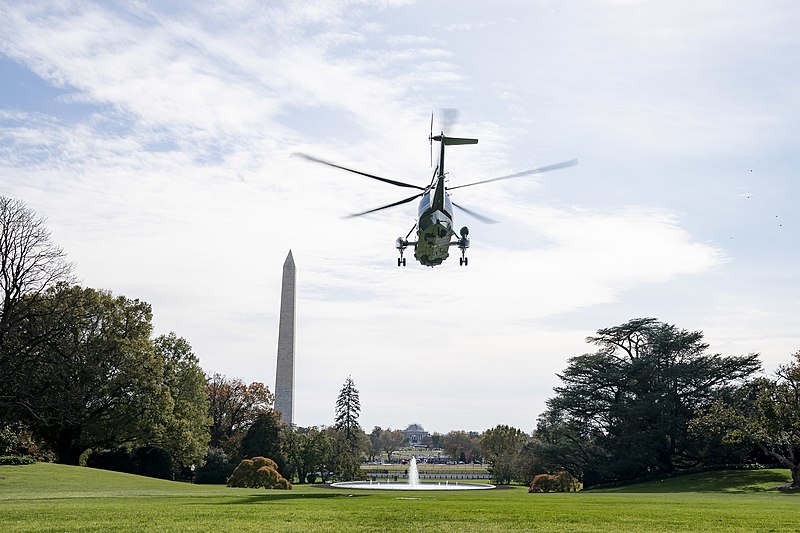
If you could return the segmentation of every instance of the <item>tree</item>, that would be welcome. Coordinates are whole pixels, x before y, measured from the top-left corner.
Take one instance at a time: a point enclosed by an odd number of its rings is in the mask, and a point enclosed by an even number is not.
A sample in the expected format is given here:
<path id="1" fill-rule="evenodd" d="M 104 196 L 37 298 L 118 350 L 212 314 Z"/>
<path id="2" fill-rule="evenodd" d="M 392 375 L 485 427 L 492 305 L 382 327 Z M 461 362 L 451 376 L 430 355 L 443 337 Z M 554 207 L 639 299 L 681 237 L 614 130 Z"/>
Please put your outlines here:
<path id="1" fill-rule="evenodd" d="M 24 327 L 14 331 L 15 342 L 27 346 L 26 352 L 18 352 L 15 362 L 15 408 L 17 422 L 26 424 L 35 435 L 55 451 L 59 462 L 76 464 L 81 454 L 89 448 L 102 449 L 123 445 L 159 447 L 169 453 L 176 468 L 187 467 L 202 460 L 208 440 L 207 402 L 203 375 L 188 343 L 172 334 L 151 341 L 152 313 L 149 304 L 89 288 L 62 284 L 51 288 L 25 304 L 30 313 L 23 323 Z"/>
<path id="2" fill-rule="evenodd" d="M 527 476 L 561 470 L 565 470 L 578 479 L 584 478 L 584 469 L 595 470 L 597 464 L 609 460 L 597 443 L 602 437 L 600 432 L 581 424 L 579 420 L 571 417 L 563 410 L 552 407 L 539 416 L 531 441 L 523 449 L 523 468 Z"/>
<path id="3" fill-rule="evenodd" d="M 337 399 L 336 406 L 335 424 L 336 436 L 333 443 L 334 456 L 340 476 L 345 480 L 351 480 L 359 478 L 361 454 L 367 440 L 365 435 L 358 422 L 360 411 L 359 391 L 355 387 L 354 381 L 349 376 L 343 386 Z"/>
<path id="4" fill-rule="evenodd" d="M 444 435 L 437 432 L 431 433 L 431 439 L 429 447 L 431 449 L 444 449 Z"/>
<path id="5" fill-rule="evenodd" d="M 370 461 L 375 461 L 378 454 L 382 451 L 381 440 L 381 435 L 384 430 L 379 426 L 374 426 L 373 430 L 369 435 L 369 446 L 368 455 Z"/>
<path id="6" fill-rule="evenodd" d="M 470 432 L 470 445 L 466 448 L 464 453 L 466 462 L 478 463 L 483 461 L 483 454 L 481 446 L 481 435 L 475 435 L 473 436 Z"/>
<path id="7" fill-rule="evenodd" d="M 208 415 L 209 403 L 206 388 L 205 376 L 199 365 L 199 361 L 192 351 L 190 344 L 184 339 L 172 333 L 155 338 L 153 343 L 156 356 L 163 366 L 163 381 L 169 391 L 171 399 L 170 410 L 160 438 L 155 442 L 169 452 L 176 467 L 186 467 L 201 462 L 208 450 L 210 419 Z"/>
<path id="8" fill-rule="evenodd" d="M 241 457 L 250 458 L 261 456 L 266 457 L 276 462 L 282 475 L 288 476 L 286 460 L 282 453 L 281 436 L 286 428 L 277 412 L 270 410 L 259 415 L 243 437 L 241 443 Z"/>
<path id="9" fill-rule="evenodd" d="M 233 471 L 236 465 L 231 463 L 225 451 L 220 448 L 210 448 L 205 458 L 204 464 L 196 469 L 196 474 L 193 480 L 194 484 L 225 484 Z"/>
<path id="10" fill-rule="evenodd" d="M 534 447 L 544 444 L 542 452 L 550 455 L 556 468 L 582 473 L 584 484 L 634 478 L 653 473 L 670 473 L 681 467 L 698 465 L 703 440 L 689 433 L 688 425 L 696 408 L 709 406 L 716 394 L 735 385 L 758 371 L 760 367 L 757 355 L 729 357 L 706 353 L 708 347 L 701 332 L 689 332 L 650 318 L 632 320 L 620 326 L 603 329 L 586 340 L 599 347 L 597 352 L 570 358 L 568 367 L 559 376 L 564 385 L 554 388 L 556 395 L 547 401 L 548 411 L 541 419 L 534 440 Z"/>
<path id="11" fill-rule="evenodd" d="M 122 443 L 147 444 L 162 437 L 159 433 L 166 425 L 172 408 L 169 389 L 164 383 L 163 361 L 156 355 L 151 340 L 151 309 L 147 303 L 92 289 L 60 285 L 37 297 L 34 311 L 26 321 L 23 339 L 30 337 L 36 339 L 25 356 L 18 359 L 15 402 L 24 422 L 57 452 L 58 462 L 76 464 L 81 453 L 88 448 L 101 448 Z"/>
<path id="12" fill-rule="evenodd" d="M 520 457 L 523 447 L 528 442 L 528 436 L 520 430 L 506 425 L 499 425 L 486 431 L 481 439 L 481 448 L 491 466 L 492 477 L 497 484 L 508 484 L 513 480 L 519 478 Z"/>
<path id="13" fill-rule="evenodd" d="M 698 412 L 698 416 L 692 423 L 692 431 L 702 434 L 709 432 L 722 437 L 724 442 L 754 444 L 766 455 L 791 471 L 793 488 L 800 488 L 800 403 L 800 350 L 792 355 L 796 361 L 778 368 L 775 379 L 757 378 L 744 385 L 735 393 L 726 398 L 717 399 L 708 410 Z"/>
<path id="14" fill-rule="evenodd" d="M 254 382 L 248 385 L 240 379 L 229 379 L 223 375 L 216 373 L 207 378 L 207 390 L 209 401 L 209 416 L 212 420 L 210 429 L 211 437 L 209 446 L 223 448 L 230 457 L 238 457 L 241 440 L 248 428 L 254 423 L 258 416 L 271 410 L 274 400 L 274 396 L 264 384 L 259 382 Z"/>
<path id="15" fill-rule="evenodd" d="M 309 439 L 307 445 L 303 450 L 304 456 L 304 460 L 308 466 L 310 473 L 319 472 L 323 483 L 327 482 L 326 481 L 327 472 L 331 471 L 334 467 L 333 448 L 332 440 L 329 431 L 323 428 L 311 427 L 308 434 Z M 316 474 L 313 478 L 316 479 Z"/>
<path id="16" fill-rule="evenodd" d="M 456 462 L 458 462 L 465 450 L 469 449 L 472 445 L 472 441 L 469 435 L 464 431 L 451 431 L 444 436 L 443 443 L 445 452 Z"/>
<path id="17" fill-rule="evenodd" d="M 43 336 L 20 338 L 25 322 L 36 310 L 36 305 L 40 296 L 59 283 L 72 281 L 72 265 L 66 261 L 64 250 L 52 243 L 43 218 L 39 217 L 21 201 L 0 196 L 0 384 L 0 420 L 18 419 L 20 409 L 26 409 L 16 401 L 18 393 L 24 392 L 25 382 L 19 379 L 32 350 L 47 337 Z"/>
<path id="18" fill-rule="evenodd" d="M 312 483 L 316 481 L 317 472 L 320 472 L 324 483 L 326 475 L 326 470 L 330 469 L 332 447 L 327 432 L 316 427 L 296 428 L 283 434 L 282 443 L 282 448 L 287 459 L 289 472 L 295 474 L 300 483 Z"/>
<path id="19" fill-rule="evenodd" d="M 380 433 L 380 447 L 387 455 L 387 460 L 391 461 L 393 453 L 399 450 L 405 440 L 405 437 L 402 431 L 398 429 L 394 430 L 388 428 Z"/>
<path id="20" fill-rule="evenodd" d="M 360 414 L 360 408 L 359 391 L 355 388 L 355 384 L 351 377 L 348 377 L 339 393 L 336 404 L 335 427 L 344 433 L 346 440 L 350 440 L 361 429 L 358 423 L 358 419 Z"/>

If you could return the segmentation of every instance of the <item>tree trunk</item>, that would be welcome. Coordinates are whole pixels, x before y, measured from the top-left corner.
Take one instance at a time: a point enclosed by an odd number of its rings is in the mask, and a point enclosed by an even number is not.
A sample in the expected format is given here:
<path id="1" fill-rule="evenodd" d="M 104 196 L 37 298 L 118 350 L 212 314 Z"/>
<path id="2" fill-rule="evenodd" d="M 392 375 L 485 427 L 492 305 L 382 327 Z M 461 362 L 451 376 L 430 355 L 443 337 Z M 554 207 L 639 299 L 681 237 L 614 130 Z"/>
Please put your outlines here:
<path id="1" fill-rule="evenodd" d="M 57 448 L 57 461 L 59 464 L 78 465 L 81 452 L 80 448 L 77 445 L 77 436 L 80 432 L 72 428 L 62 430 L 58 436 L 56 448 Z"/>
<path id="2" fill-rule="evenodd" d="M 796 464 L 791 468 L 792 480 L 791 488 L 800 488 L 800 464 Z"/>

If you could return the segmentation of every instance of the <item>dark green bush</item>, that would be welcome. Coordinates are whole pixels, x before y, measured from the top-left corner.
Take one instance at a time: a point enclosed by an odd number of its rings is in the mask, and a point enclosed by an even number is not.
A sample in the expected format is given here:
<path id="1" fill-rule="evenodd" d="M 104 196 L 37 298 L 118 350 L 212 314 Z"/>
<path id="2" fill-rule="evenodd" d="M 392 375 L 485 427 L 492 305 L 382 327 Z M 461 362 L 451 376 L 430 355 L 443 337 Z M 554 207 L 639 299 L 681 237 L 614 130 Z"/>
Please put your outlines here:
<path id="1" fill-rule="evenodd" d="M 122 472 L 129 473 L 134 473 L 135 468 L 129 451 L 123 447 L 118 447 L 113 449 L 99 450 L 93 450 L 91 454 L 86 458 L 86 466 L 92 468 Z"/>
<path id="2" fill-rule="evenodd" d="M 144 476 L 165 479 L 173 479 L 174 475 L 172 458 L 168 452 L 162 448 L 154 446 L 136 447 L 131 455 L 131 459 L 134 469 L 133 473 Z"/>
<path id="3" fill-rule="evenodd" d="M 37 461 L 34 457 L 26 455 L 8 455 L 4 456 L 0 456 L 0 465 L 27 465 L 36 463 Z"/>
<path id="4" fill-rule="evenodd" d="M 136 447 L 132 452 L 121 446 L 113 449 L 94 451 L 87 457 L 86 462 L 87 467 L 128 473 L 164 479 L 173 479 L 173 465 L 171 457 L 167 451 L 162 448 L 151 446 Z"/>
<path id="5" fill-rule="evenodd" d="M 211 448 L 208 453 L 205 459 L 205 464 L 197 469 L 193 482 L 197 484 L 225 484 L 234 470 L 235 466 L 231 464 L 226 453 L 220 448 Z"/>

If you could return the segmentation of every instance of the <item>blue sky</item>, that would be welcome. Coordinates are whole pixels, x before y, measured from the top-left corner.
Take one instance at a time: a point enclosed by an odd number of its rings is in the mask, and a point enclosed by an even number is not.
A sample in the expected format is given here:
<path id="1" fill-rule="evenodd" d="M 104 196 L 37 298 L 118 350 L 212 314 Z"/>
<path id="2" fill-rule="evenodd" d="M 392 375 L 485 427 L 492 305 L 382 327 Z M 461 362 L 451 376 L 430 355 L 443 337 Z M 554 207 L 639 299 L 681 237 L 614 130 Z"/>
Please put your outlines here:
<path id="1" fill-rule="evenodd" d="M 350 374 L 361 391 L 363 426 L 399 427 L 416 421 L 431 431 L 482 430 L 504 422 L 530 431 L 568 358 L 592 350 L 583 340 L 597 329 L 648 315 L 687 329 L 704 331 L 712 351 L 728 355 L 759 352 L 768 372 L 800 348 L 799 226 L 796 133 L 800 130 L 799 7 L 793 2 L 650 2 L 627 0 L 572 2 L 387 2 L 287 2 L 171 3 L 8 2 L 0 6 L 0 194 L 21 198 L 47 219 L 54 238 L 68 253 L 84 283 L 152 303 L 157 333 L 175 332 L 190 341 L 205 370 L 274 385 L 281 266 L 290 247 L 298 267 L 297 424 L 331 424 L 336 393 Z M 290 157 L 298 151 L 399 180 L 425 185 L 431 176 L 427 136 L 431 110 L 459 108 L 451 134 L 480 137 L 480 144 L 449 149 L 447 163 L 451 185 L 499 176 L 578 157 L 579 167 L 454 192 L 454 200 L 502 222 L 489 227 L 458 213 L 455 225 L 469 224 L 472 242 L 469 268 L 452 259 L 438 268 L 396 267 L 394 240 L 413 226 L 414 204 L 349 221 L 340 217 L 404 198 L 405 191 Z"/>

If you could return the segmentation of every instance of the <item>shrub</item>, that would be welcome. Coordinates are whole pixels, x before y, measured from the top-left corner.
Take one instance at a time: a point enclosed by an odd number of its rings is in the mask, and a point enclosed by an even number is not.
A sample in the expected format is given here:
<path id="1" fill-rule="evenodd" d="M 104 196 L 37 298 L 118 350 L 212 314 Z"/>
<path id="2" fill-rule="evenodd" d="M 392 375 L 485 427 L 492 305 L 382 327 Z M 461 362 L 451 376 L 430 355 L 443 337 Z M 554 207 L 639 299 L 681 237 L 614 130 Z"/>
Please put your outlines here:
<path id="1" fill-rule="evenodd" d="M 580 483 L 569 473 L 565 471 L 561 471 L 554 474 L 539 474 L 534 477 L 530 485 L 529 493 L 554 492 L 572 492 L 580 489 Z"/>
<path id="2" fill-rule="evenodd" d="M 167 451 L 162 448 L 154 446 L 144 446 L 135 448 L 131 454 L 125 447 L 120 446 L 114 449 L 93 451 L 87 456 L 84 464 L 88 467 L 128 473 L 164 479 L 173 479 L 173 466 L 171 457 Z"/>
<path id="3" fill-rule="evenodd" d="M 545 473 L 534 476 L 529 488 L 529 493 L 533 493 L 550 492 L 553 488 L 554 480 L 554 476 L 550 474 Z"/>
<path id="4" fill-rule="evenodd" d="M 7 455 L 5 456 L 0 456 L 0 465 L 24 465 L 33 464 L 37 462 L 35 458 L 31 456 L 27 455 Z"/>
<path id="5" fill-rule="evenodd" d="M 251 459 L 244 459 L 235 469 L 228 480 L 227 485 L 231 487 L 256 488 L 262 487 L 269 489 L 283 489 L 287 490 L 291 489 L 291 484 L 282 476 L 278 472 L 276 463 L 271 459 L 260 457 L 255 457 Z"/>
<path id="6" fill-rule="evenodd" d="M 29 428 L 23 424 L 19 423 L 0 424 L 0 456 L 9 457 L 9 456 L 30 457 L 39 461 L 52 461 L 54 457 L 53 453 L 40 443 L 33 435 Z"/>
<path id="7" fill-rule="evenodd" d="M 554 491 L 559 492 L 574 492 L 580 490 L 581 487 L 580 482 L 567 471 L 561 471 L 555 474 L 554 485 Z"/>
<path id="8" fill-rule="evenodd" d="M 211 448 L 205 458 L 205 464 L 197 469 L 193 482 L 197 484 L 225 484 L 228 478 L 232 473 L 235 466 L 231 464 L 226 453 L 220 448 Z"/>
<path id="9" fill-rule="evenodd" d="M 173 465 L 171 456 L 165 449 L 154 446 L 143 446 L 135 449 L 131 455 L 131 461 L 133 465 L 133 473 L 144 476 L 165 479 L 173 479 Z"/>
<path id="10" fill-rule="evenodd" d="M 86 459 L 86 466 L 92 468 L 122 472 L 130 473 L 134 473 L 134 465 L 129 452 L 123 447 L 116 447 L 118 448 L 103 450 L 93 450 Z"/>

